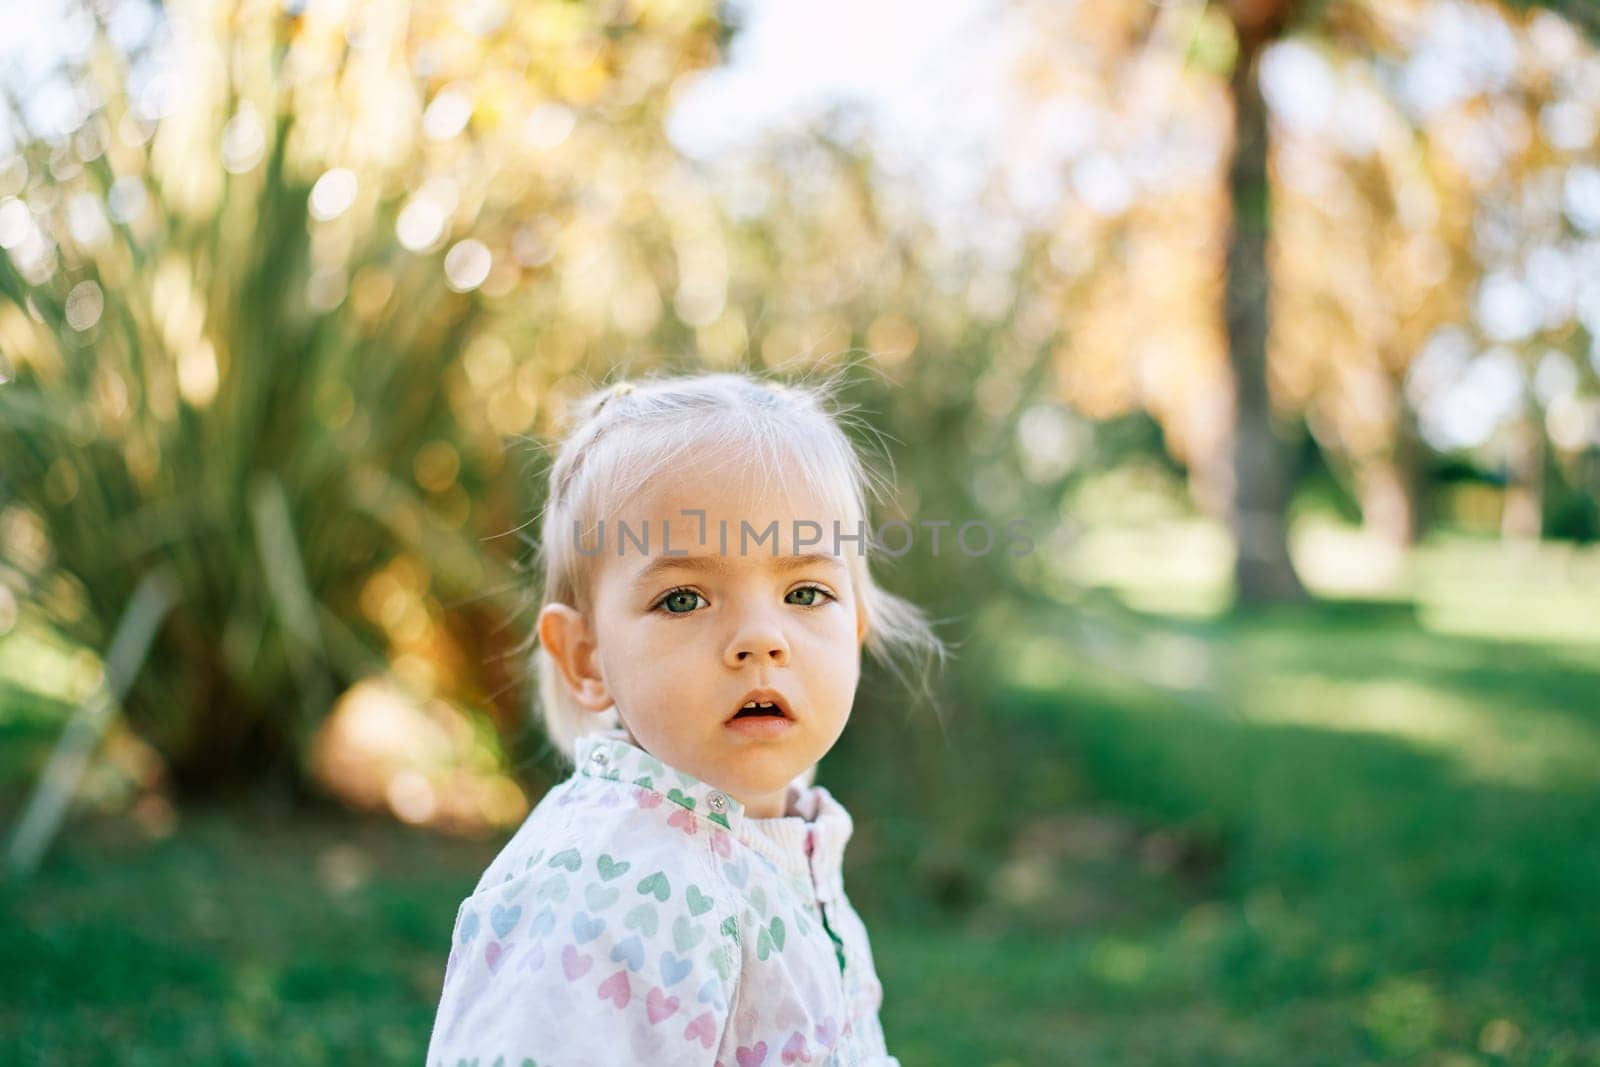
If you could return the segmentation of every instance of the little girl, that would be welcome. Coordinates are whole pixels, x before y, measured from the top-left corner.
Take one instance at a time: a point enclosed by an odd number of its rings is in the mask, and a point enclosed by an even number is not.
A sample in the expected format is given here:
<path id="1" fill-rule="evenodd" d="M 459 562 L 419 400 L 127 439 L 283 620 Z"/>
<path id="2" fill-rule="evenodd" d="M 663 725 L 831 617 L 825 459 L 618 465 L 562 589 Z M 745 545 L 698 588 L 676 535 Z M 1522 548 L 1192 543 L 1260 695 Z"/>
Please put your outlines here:
<path id="1" fill-rule="evenodd" d="M 852 709 L 863 646 L 881 660 L 908 649 L 942 661 L 946 651 L 917 607 L 876 587 L 867 567 L 866 471 L 825 402 L 829 389 L 763 383 L 742 374 L 719 373 L 624 382 L 586 397 L 552 467 L 541 539 L 545 576 L 536 665 L 545 731 L 575 770 L 543 798 L 459 908 L 427 1063 L 550 1067 L 819 1065 L 893 1067 L 878 1017 L 882 996 L 864 926 L 844 893 L 841 874 L 852 818 L 826 789 L 812 784 L 816 764 L 838 740 Z"/>

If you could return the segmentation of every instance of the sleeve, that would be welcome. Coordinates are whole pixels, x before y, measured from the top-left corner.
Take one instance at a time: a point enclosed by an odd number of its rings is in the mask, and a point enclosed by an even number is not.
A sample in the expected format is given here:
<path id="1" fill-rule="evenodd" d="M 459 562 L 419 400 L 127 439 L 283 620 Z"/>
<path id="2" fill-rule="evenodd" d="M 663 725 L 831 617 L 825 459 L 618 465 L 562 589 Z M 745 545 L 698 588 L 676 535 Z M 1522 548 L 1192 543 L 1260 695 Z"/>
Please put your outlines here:
<path id="1" fill-rule="evenodd" d="M 614 1067 L 625 1064 L 712 1067 L 729 1023 L 729 1007 L 739 979 L 740 955 L 730 921 L 725 922 L 703 868 L 690 863 L 672 869 L 568 848 L 498 886 L 481 890 L 462 903 L 455 922 L 449 959 L 426 1061 L 429 1067 L 465 1062 L 520 1064 L 529 1058 L 540 1067 Z"/>

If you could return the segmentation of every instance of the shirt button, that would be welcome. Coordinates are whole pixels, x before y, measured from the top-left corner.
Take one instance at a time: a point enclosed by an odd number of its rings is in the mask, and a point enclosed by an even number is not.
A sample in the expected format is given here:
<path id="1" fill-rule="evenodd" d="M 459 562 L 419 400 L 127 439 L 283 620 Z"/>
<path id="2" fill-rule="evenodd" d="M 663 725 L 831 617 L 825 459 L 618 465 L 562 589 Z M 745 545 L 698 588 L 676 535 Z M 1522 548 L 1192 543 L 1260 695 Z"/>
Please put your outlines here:
<path id="1" fill-rule="evenodd" d="M 708 807 L 715 813 L 721 814 L 725 812 L 727 808 L 727 797 L 721 792 L 714 791 L 708 794 L 707 799 Z"/>
<path id="2" fill-rule="evenodd" d="M 597 765 L 604 766 L 608 761 L 608 756 L 606 752 L 597 750 L 592 754 L 591 761 Z"/>

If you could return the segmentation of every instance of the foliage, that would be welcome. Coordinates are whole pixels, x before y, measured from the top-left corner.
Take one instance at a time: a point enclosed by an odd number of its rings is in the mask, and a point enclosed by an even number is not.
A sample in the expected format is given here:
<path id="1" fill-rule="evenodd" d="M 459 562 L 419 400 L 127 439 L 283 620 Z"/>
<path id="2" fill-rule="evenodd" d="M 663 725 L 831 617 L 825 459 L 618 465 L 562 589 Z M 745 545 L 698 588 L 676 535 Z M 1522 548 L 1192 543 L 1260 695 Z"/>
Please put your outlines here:
<path id="1" fill-rule="evenodd" d="M 0 459 L 6 576 L 88 646 L 101 649 L 135 582 L 150 567 L 170 567 L 182 597 L 127 702 L 131 720 L 157 744 L 183 784 L 206 785 L 263 767 L 290 771 L 336 691 L 388 660 L 418 690 L 481 706 L 495 695 L 478 661 L 510 654 L 492 635 L 526 592 L 491 537 L 515 528 L 529 502 L 524 480 L 505 471 L 506 440 L 560 414 L 550 383 L 579 370 L 589 346 L 647 326 L 655 290 L 638 287 L 657 251 L 646 221 L 658 208 L 640 189 L 668 152 L 660 128 L 665 88 L 685 66 L 709 60 L 711 23 L 698 4 L 658 3 L 598 10 L 552 0 L 485 14 L 443 4 L 337 13 L 320 4 L 289 14 L 274 4 L 176 5 L 146 51 L 120 49 L 101 25 L 75 74 L 93 106 L 65 136 L 24 132 L 0 175 L 8 254 L 0 258 L 0 345 L 17 378 L 0 389 Z M 137 80 L 144 64 L 170 66 L 170 100 Z M 681 228 L 684 211 L 661 208 Z"/>

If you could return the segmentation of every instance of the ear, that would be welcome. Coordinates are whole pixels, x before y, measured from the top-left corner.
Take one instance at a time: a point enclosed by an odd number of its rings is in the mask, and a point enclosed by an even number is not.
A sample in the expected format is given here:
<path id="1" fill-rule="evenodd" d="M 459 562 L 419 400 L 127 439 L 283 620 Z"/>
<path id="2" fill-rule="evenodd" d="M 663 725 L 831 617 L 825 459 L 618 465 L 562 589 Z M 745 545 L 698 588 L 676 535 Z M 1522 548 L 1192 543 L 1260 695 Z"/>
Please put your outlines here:
<path id="1" fill-rule="evenodd" d="M 559 603 L 546 605 L 540 613 L 537 628 L 539 642 L 552 657 L 577 702 L 587 709 L 598 713 L 613 705 L 600 670 L 594 629 L 587 618 L 573 607 Z"/>
<path id="2" fill-rule="evenodd" d="M 864 606 L 858 606 L 857 612 L 858 626 L 857 640 L 859 648 L 864 645 L 868 631 L 868 620 L 866 611 Z"/>

